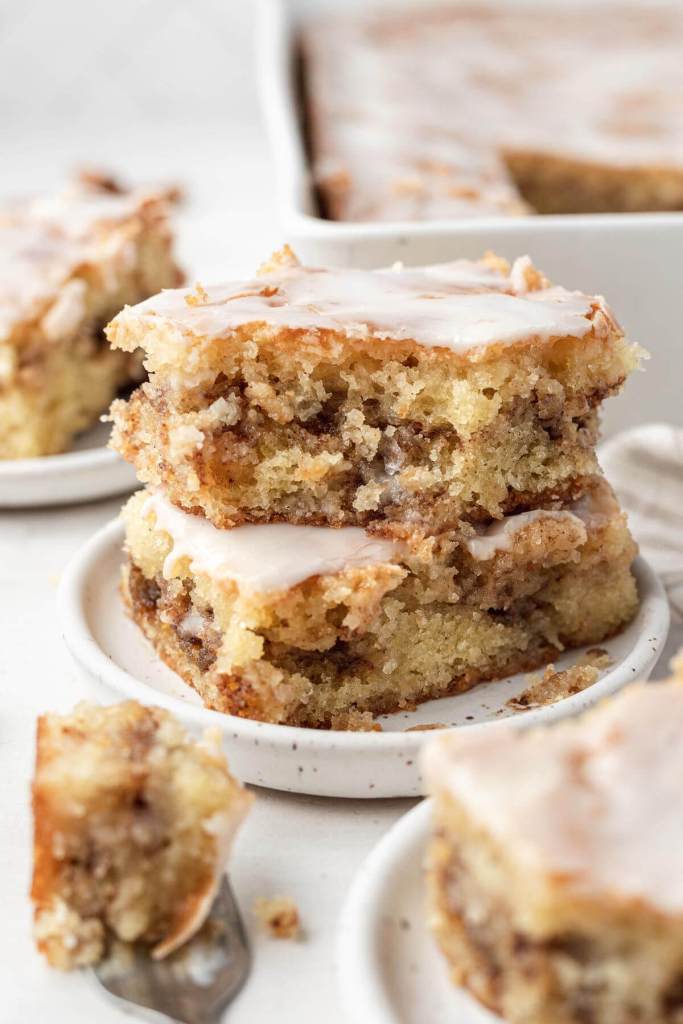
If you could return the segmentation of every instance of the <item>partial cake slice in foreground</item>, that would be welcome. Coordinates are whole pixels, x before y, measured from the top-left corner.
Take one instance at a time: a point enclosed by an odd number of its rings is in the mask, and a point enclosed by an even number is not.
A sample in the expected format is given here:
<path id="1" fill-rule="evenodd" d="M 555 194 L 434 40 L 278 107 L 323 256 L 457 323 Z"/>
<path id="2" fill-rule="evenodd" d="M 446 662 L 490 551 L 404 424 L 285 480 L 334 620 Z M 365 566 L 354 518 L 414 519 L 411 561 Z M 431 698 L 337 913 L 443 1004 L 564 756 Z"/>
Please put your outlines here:
<path id="1" fill-rule="evenodd" d="M 64 969 L 96 963 L 103 954 L 108 936 L 148 943 L 153 957 L 163 957 L 181 945 L 200 927 L 210 909 L 234 836 L 252 799 L 230 775 L 219 745 L 193 741 L 167 711 L 130 702 L 107 707 L 80 704 L 71 715 L 44 715 L 38 721 L 36 767 L 33 786 L 34 834 L 34 873 L 31 893 L 35 909 L 35 939 L 51 965 Z"/>
<path id="2" fill-rule="evenodd" d="M 142 371 L 139 353 L 112 352 L 102 331 L 106 323 L 125 303 L 137 302 L 164 287 L 178 285 L 183 280 L 174 260 L 166 197 L 158 190 L 123 191 L 110 181 L 100 185 L 90 178 L 58 194 L 0 209 L 0 458 L 15 459 L 50 454 L 64 450 L 76 434 L 95 423 L 122 386 L 140 382 Z"/>
<path id="3" fill-rule="evenodd" d="M 512 266 L 494 257 L 422 268 L 363 271 L 301 267 L 286 252 L 253 280 L 167 292 L 120 313 L 108 327 L 108 336 L 116 349 L 144 348 L 150 379 L 129 400 L 113 404 L 113 446 L 134 464 L 141 480 L 163 490 L 177 507 L 203 514 L 221 529 L 253 521 L 341 526 L 407 522 L 431 532 L 580 496 L 597 466 L 594 452 L 601 401 L 618 390 L 639 359 L 638 349 L 627 342 L 603 299 L 551 286 L 523 257 Z"/>
<path id="4" fill-rule="evenodd" d="M 425 765 L 429 789 L 435 798 L 436 831 L 431 848 L 429 870 L 433 925 L 455 980 L 512 1024 L 675 1024 L 683 1019 L 683 804 L 680 787 L 683 770 L 683 684 L 681 680 L 635 685 L 581 718 L 527 733 L 505 726 L 479 731 L 461 730 L 441 737 L 429 747 Z"/>
<path id="5" fill-rule="evenodd" d="M 124 509 L 128 562 L 124 570 L 123 591 L 129 610 L 162 658 L 198 691 L 207 707 L 246 717 L 316 727 L 362 727 L 371 724 L 371 714 L 397 711 L 428 699 L 468 689 L 477 682 L 545 664 L 563 647 L 598 642 L 622 628 L 637 608 L 636 587 L 630 568 L 636 548 L 608 485 L 596 477 L 584 499 L 568 507 L 522 513 L 491 525 L 428 538 L 405 527 L 401 541 L 353 527 L 336 529 L 284 524 L 252 525 L 220 531 L 202 517 L 181 512 L 161 494 L 137 493 Z"/>

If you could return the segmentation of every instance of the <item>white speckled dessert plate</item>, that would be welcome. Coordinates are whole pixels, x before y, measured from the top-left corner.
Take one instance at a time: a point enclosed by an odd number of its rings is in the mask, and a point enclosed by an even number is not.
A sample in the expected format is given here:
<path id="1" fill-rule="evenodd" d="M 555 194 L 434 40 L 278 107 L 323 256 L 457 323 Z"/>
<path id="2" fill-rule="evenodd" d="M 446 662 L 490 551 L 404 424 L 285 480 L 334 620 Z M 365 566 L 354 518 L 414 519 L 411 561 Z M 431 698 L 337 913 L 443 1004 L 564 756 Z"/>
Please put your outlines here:
<path id="1" fill-rule="evenodd" d="M 507 702 L 526 687 L 525 675 L 480 685 L 467 693 L 428 702 L 415 711 L 380 717 L 383 732 L 322 731 L 262 723 L 204 709 L 197 694 L 159 660 L 149 643 L 125 613 L 117 589 L 122 556 L 123 528 L 116 520 L 99 531 L 76 556 L 63 577 L 59 595 L 59 608 L 65 641 L 82 674 L 104 700 L 131 698 L 169 708 L 191 729 L 220 727 L 233 770 L 246 782 L 282 790 L 319 795 L 360 798 L 414 796 L 422 792 L 418 752 L 431 732 L 406 730 L 427 724 L 455 727 L 487 728 L 506 718 L 521 726 L 574 714 L 636 678 L 648 678 L 665 641 L 669 619 L 667 600 L 656 576 L 641 558 L 635 566 L 641 599 L 640 613 L 624 632 L 603 645 L 612 657 L 612 665 L 591 688 L 551 705 L 523 712 L 513 711 Z M 555 660 L 558 669 L 574 664 L 580 652 L 573 651 Z"/>
<path id="2" fill-rule="evenodd" d="M 442 1024 L 448 1020 L 458 1024 L 500 1024 L 500 1018 L 486 1010 L 464 991 L 451 983 L 446 963 L 427 927 L 423 865 L 430 827 L 431 801 L 423 801 L 394 825 L 377 844 L 356 875 L 341 916 L 338 935 L 338 964 L 342 998 L 351 1024 Z"/>
<path id="3" fill-rule="evenodd" d="M 138 486 L 133 468 L 106 446 L 110 430 L 106 424 L 98 424 L 77 438 L 72 449 L 66 453 L 19 460 L 0 460 L 0 507 L 7 508 L 41 507 L 93 500 L 131 491 Z"/>

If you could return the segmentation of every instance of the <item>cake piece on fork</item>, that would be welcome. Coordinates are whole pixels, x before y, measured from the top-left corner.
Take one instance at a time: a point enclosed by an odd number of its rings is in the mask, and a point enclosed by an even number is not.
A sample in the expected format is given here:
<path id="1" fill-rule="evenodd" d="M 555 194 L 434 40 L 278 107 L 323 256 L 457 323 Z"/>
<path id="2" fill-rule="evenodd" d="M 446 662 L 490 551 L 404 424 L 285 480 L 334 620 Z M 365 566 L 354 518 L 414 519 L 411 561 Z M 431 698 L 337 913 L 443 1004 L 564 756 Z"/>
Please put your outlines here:
<path id="1" fill-rule="evenodd" d="M 429 746 L 425 765 L 429 790 L 434 797 L 435 829 L 429 867 L 433 927 L 456 981 L 511 1024 L 670 1024 L 683 1018 L 683 819 L 680 783 L 683 766 L 683 683 L 679 680 L 634 685 L 579 718 L 525 732 L 503 725 L 479 731 L 466 729 L 441 736 Z"/>
<path id="2" fill-rule="evenodd" d="M 51 965 L 64 969 L 93 964 L 103 956 L 109 936 L 149 944 L 152 957 L 163 957 L 184 943 L 200 928 L 212 905 L 234 836 L 248 809 L 251 797 L 230 774 L 218 744 L 208 737 L 202 742 L 194 741 L 167 711 L 130 702 L 104 707 L 82 704 L 70 715 L 47 714 L 38 719 L 36 765 L 33 787 L 34 835 L 34 870 L 31 894 L 35 910 L 35 940 Z"/>

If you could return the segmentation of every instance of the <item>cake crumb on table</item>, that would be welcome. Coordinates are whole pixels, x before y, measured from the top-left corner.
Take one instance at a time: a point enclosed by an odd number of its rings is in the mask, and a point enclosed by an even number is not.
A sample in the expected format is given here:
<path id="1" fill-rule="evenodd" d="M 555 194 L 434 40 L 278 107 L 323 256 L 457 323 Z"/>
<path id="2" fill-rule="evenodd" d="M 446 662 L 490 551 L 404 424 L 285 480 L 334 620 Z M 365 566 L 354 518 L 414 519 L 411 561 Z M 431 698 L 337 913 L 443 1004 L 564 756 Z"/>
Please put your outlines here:
<path id="1" fill-rule="evenodd" d="M 298 908 L 294 901 L 288 897 L 257 898 L 254 905 L 254 912 L 262 925 L 271 938 L 294 940 L 301 937 L 301 923 Z"/>

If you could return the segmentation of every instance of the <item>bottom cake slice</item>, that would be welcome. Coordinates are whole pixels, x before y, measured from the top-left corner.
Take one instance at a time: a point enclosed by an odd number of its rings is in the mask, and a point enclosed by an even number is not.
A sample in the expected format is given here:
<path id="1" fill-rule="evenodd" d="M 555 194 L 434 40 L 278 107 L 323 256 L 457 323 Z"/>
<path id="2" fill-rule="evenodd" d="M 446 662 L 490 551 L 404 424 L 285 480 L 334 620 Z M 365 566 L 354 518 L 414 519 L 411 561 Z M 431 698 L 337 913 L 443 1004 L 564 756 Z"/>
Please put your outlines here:
<path id="1" fill-rule="evenodd" d="M 52 966 L 67 969 L 95 963 L 103 956 L 108 938 L 149 943 L 153 958 L 165 956 L 190 938 L 204 922 L 220 882 L 233 837 L 247 811 L 251 797 L 230 774 L 222 751 L 207 738 L 202 742 L 193 741 L 168 712 L 131 702 L 105 707 L 81 704 L 69 715 L 46 714 L 38 720 L 36 766 L 33 788 L 34 834 L 34 870 L 31 894 L 35 910 L 34 939 Z"/>
<path id="2" fill-rule="evenodd" d="M 124 509 L 128 558 L 123 577 L 123 595 L 130 612 L 165 662 L 195 688 L 208 707 L 244 717 L 314 727 L 371 728 L 373 714 L 393 712 L 425 700 L 468 689 L 478 682 L 536 667 L 550 660 L 562 647 L 599 642 L 618 631 L 635 613 L 638 595 L 630 568 L 636 549 L 608 484 L 596 477 L 588 495 L 570 507 L 521 513 L 464 535 L 386 537 L 354 527 L 335 529 L 281 524 L 252 525 L 219 531 L 203 518 L 180 511 L 159 493 L 140 492 Z"/>
<path id="3" fill-rule="evenodd" d="M 435 799 L 435 828 L 428 863 L 432 926 L 456 981 L 511 1024 L 679 1024 L 683 1019 L 683 821 L 680 781 L 683 768 L 683 684 L 681 680 L 635 685 L 580 718 L 543 729 L 521 731 L 505 725 L 479 730 L 455 730 L 431 743 L 424 760 L 428 787 Z"/>

